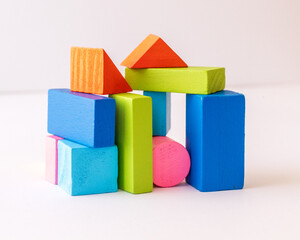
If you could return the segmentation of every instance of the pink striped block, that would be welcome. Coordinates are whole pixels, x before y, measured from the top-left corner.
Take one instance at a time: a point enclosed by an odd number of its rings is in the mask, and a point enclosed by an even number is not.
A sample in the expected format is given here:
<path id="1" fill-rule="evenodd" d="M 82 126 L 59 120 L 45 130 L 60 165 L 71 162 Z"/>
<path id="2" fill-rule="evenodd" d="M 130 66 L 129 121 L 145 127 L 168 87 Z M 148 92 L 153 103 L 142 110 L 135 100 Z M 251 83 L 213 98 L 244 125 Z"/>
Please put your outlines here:
<path id="1" fill-rule="evenodd" d="M 190 167 L 190 157 L 185 147 L 171 139 L 167 137 L 153 137 L 153 178 L 154 184 L 160 187 L 171 187 L 176 185 L 183 181 L 187 175 L 189 171 Z"/>
<path id="2" fill-rule="evenodd" d="M 45 177 L 47 181 L 53 184 L 57 184 L 57 171 L 58 161 L 57 148 L 57 144 L 58 140 L 64 139 L 57 136 L 51 135 L 46 137 L 46 154 L 45 173 Z"/>

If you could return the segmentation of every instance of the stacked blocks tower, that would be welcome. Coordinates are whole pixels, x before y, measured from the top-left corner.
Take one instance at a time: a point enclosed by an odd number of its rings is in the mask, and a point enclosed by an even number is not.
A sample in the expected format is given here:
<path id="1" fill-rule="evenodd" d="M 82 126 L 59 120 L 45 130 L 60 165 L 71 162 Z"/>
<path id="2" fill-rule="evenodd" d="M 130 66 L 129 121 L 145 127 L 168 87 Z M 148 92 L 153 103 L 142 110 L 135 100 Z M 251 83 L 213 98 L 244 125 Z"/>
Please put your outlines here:
<path id="1" fill-rule="evenodd" d="M 225 87 L 225 69 L 217 67 L 193 67 L 185 65 L 178 66 L 170 64 L 162 64 L 160 57 L 157 64 L 153 64 L 148 52 L 144 53 L 145 45 L 149 47 L 148 51 L 151 51 L 151 45 L 149 41 L 154 38 L 151 34 L 144 42 L 139 45 L 128 58 L 123 61 L 122 65 L 127 66 L 125 70 L 125 78 L 133 90 L 143 90 L 145 94 L 152 97 L 153 101 L 156 97 L 154 92 L 162 92 L 162 94 L 174 92 L 187 94 L 186 109 L 186 146 L 189 152 L 191 161 L 191 168 L 186 181 L 191 185 L 201 191 L 212 191 L 238 189 L 243 188 L 244 178 L 244 133 L 245 111 L 245 101 L 243 95 L 228 91 L 223 91 Z M 158 114 L 153 114 L 153 122 L 164 122 L 163 118 Z M 159 112 L 156 108 L 160 109 L 164 109 L 164 103 L 158 107 L 153 104 L 153 113 Z M 156 172 L 156 161 L 158 159 L 154 153 L 154 180 Z M 148 55 L 146 62 L 144 55 Z M 135 58 L 140 55 L 140 59 Z M 138 54 L 139 49 L 142 53 Z"/>
<path id="2" fill-rule="evenodd" d="M 55 135 L 47 138 L 47 162 L 46 166 L 47 180 L 52 177 L 50 182 L 57 184 L 71 196 L 112 192 L 116 192 L 118 188 L 118 149 L 115 143 L 115 136 L 116 104 L 115 100 L 108 97 L 91 94 L 91 93 L 102 94 L 118 93 L 131 91 L 131 88 L 103 49 L 79 48 L 71 48 L 71 89 L 50 89 L 48 92 L 48 132 Z"/>
<path id="3" fill-rule="evenodd" d="M 116 192 L 118 188 L 134 194 L 153 192 L 153 184 L 159 187 L 174 187 L 185 179 L 188 184 L 202 192 L 242 189 L 244 184 L 245 95 L 225 90 L 225 69 L 221 67 L 190 67 L 158 36 L 149 34 L 128 56 L 121 64 L 126 69 L 124 78 L 103 48 L 71 47 L 70 89 L 49 89 L 48 94 L 48 131 L 51 135 L 46 137 L 46 180 L 59 186 L 71 196 Z M 171 92 L 186 94 L 186 147 L 167 136 L 171 126 Z M 142 90 L 144 95 L 129 93 L 133 90 Z"/>
<path id="4" fill-rule="evenodd" d="M 125 78 L 134 90 L 144 90 L 144 95 L 152 98 L 152 112 L 153 130 L 152 135 L 157 137 L 153 137 L 153 172 L 154 184 L 161 187 L 171 187 L 176 185 L 182 181 L 188 173 L 190 166 L 190 159 L 188 153 L 184 147 L 178 143 L 166 137 L 165 137 L 170 129 L 171 119 L 171 92 L 175 92 L 176 85 L 182 88 L 184 84 L 179 85 L 176 81 L 176 76 L 179 75 L 176 69 L 185 73 L 188 68 L 187 64 L 160 38 L 151 34 L 120 64 L 126 66 L 125 73 Z M 171 75 L 171 71 L 175 70 L 173 74 L 173 80 Z M 190 72 L 185 75 L 191 75 Z"/>

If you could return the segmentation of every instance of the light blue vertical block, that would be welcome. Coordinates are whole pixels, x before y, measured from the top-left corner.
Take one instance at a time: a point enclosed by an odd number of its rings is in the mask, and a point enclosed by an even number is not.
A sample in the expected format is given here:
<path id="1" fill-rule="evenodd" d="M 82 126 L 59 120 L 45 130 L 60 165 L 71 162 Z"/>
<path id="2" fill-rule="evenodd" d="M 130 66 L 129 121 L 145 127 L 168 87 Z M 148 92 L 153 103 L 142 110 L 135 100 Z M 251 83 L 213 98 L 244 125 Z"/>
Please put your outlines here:
<path id="1" fill-rule="evenodd" d="M 158 92 L 144 91 L 144 95 L 152 98 L 152 104 L 153 112 L 152 116 L 153 120 L 153 136 L 166 136 L 171 126 L 171 93 L 162 92 Z"/>
<path id="2" fill-rule="evenodd" d="M 112 192 L 117 192 L 118 164 L 118 153 L 117 146 L 106 147 L 102 148 L 91 148 L 66 140 L 60 140 L 58 143 L 58 185 L 64 190 L 72 196 L 79 195 L 94 194 Z"/>
<path id="3" fill-rule="evenodd" d="M 244 182 L 244 149 L 245 115 L 245 100 L 244 95 L 230 91 L 225 90 L 220 92 L 208 95 L 187 94 L 186 99 L 186 146 L 191 158 L 191 168 L 186 180 L 191 185 L 201 191 L 211 191 L 239 189 L 243 188 Z"/>

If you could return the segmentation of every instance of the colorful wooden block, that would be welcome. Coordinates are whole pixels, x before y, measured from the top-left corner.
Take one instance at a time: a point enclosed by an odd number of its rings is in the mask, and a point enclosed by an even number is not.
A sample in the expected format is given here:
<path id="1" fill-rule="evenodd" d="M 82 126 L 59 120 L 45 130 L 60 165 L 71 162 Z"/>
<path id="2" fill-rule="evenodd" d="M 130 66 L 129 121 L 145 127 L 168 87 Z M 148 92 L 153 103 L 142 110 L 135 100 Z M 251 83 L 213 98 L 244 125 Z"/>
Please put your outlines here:
<path id="1" fill-rule="evenodd" d="M 47 181 L 51 183 L 56 185 L 57 183 L 57 164 L 58 166 L 57 145 L 58 141 L 64 139 L 57 136 L 51 135 L 46 137 L 46 152 L 45 171 L 45 177 Z"/>
<path id="2" fill-rule="evenodd" d="M 176 185 L 183 181 L 187 175 L 190 169 L 190 158 L 188 153 L 186 149 L 182 145 L 167 137 L 153 137 L 153 178 L 154 184 L 160 187 L 171 187 Z"/>
<path id="3" fill-rule="evenodd" d="M 50 89 L 48 92 L 48 132 L 55 135 L 71 140 L 90 147 L 105 147 L 114 145 L 115 135 L 115 100 L 107 97 L 81 93 L 72 92 L 68 89 Z"/>
<path id="4" fill-rule="evenodd" d="M 144 96 L 148 96 L 152 98 L 152 112 L 153 132 L 153 136 L 166 136 L 171 126 L 171 93 L 159 92 L 154 92 L 144 91 Z"/>
<path id="5" fill-rule="evenodd" d="M 158 36 L 151 34 L 145 39 L 144 39 L 142 43 L 137 46 L 134 50 L 120 65 L 130 68 L 146 68 L 169 67 L 187 67 L 187 64 Z"/>
<path id="6" fill-rule="evenodd" d="M 90 148 L 68 140 L 60 140 L 58 143 L 58 185 L 65 191 L 72 196 L 81 195 L 105 193 L 112 192 L 116 192 L 118 188 L 117 184 L 118 172 L 118 150 L 116 146 L 113 146 L 101 148 Z"/>
<path id="7" fill-rule="evenodd" d="M 244 182 L 244 137 L 245 107 L 245 97 L 241 94 L 226 90 L 210 95 L 198 95 L 188 94 L 186 97 L 186 145 L 191 157 L 191 169 L 186 181 L 199 190 L 204 192 L 211 191 L 225 190 L 242 189 Z"/>
<path id="8" fill-rule="evenodd" d="M 152 98 L 135 94 L 125 93 L 121 94 L 117 94 L 109 96 L 116 100 L 116 144 L 119 150 L 119 176 L 118 180 L 119 188 L 132 193 L 142 193 L 151 192 L 153 188 L 152 150 L 152 108 L 151 99 Z"/>
<path id="9" fill-rule="evenodd" d="M 161 92 L 175 92 L 179 93 L 202 94 L 210 94 L 219 91 L 223 90 L 225 86 L 225 68 L 209 67 L 188 67 L 186 68 L 157 68 L 139 69 L 135 69 L 125 68 L 125 77 L 127 81 L 134 90 L 154 91 Z"/>
<path id="10" fill-rule="evenodd" d="M 127 92 L 132 91 L 132 90 L 122 75 L 104 50 L 105 49 L 75 47 L 71 47 L 71 91 L 98 94 L 111 94 Z"/>

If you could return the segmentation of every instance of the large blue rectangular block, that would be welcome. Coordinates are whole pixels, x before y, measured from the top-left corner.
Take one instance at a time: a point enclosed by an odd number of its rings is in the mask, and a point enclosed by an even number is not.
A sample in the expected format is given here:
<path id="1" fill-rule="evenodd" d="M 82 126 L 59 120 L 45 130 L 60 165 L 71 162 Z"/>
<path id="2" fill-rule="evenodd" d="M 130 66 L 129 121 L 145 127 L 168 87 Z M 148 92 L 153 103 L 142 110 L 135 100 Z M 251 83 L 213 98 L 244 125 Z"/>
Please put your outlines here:
<path id="1" fill-rule="evenodd" d="M 91 148 L 66 140 L 60 140 L 57 145 L 58 153 L 58 185 L 69 194 L 73 196 L 78 195 L 95 194 L 111 192 L 116 192 L 118 188 L 117 184 L 118 172 L 118 153 L 117 146 L 106 147 L 102 148 Z"/>
<path id="2" fill-rule="evenodd" d="M 153 125 L 153 136 L 166 136 L 171 126 L 171 93 L 161 92 L 144 91 L 144 95 L 152 98 L 152 109 L 153 115 L 152 113 Z"/>
<path id="3" fill-rule="evenodd" d="M 57 136 L 91 147 L 103 147 L 115 145 L 115 100 L 107 97 L 89 94 L 74 92 L 72 92 L 68 89 L 50 89 L 48 92 L 48 132 Z"/>
<path id="4" fill-rule="evenodd" d="M 191 158 L 191 167 L 190 172 L 186 179 L 189 184 L 201 191 L 212 191 L 238 189 L 242 189 L 244 184 L 244 145 L 245 111 L 245 100 L 244 95 L 230 91 L 226 90 L 208 95 L 199 95 L 187 94 L 186 99 L 186 146 Z"/>

